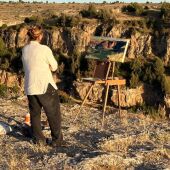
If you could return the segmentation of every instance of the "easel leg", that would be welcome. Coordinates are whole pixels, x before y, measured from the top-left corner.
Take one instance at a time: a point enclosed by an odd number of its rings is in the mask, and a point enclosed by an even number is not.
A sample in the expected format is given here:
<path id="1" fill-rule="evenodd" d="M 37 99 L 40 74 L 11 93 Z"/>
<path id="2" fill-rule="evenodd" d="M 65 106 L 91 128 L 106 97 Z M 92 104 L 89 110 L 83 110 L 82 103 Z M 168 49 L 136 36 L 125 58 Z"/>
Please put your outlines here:
<path id="1" fill-rule="evenodd" d="M 105 97 L 103 108 L 103 112 L 102 123 L 102 129 L 104 127 L 105 113 L 107 103 L 108 95 L 109 88 L 109 84 L 107 84 L 106 92 Z"/>
<path id="2" fill-rule="evenodd" d="M 120 86 L 118 84 L 118 101 L 119 113 L 120 117 L 121 116 L 121 112 L 120 99 Z"/>
<path id="3" fill-rule="evenodd" d="M 83 101 L 81 105 L 80 106 L 79 112 L 77 113 L 75 118 L 73 122 L 75 122 L 77 119 L 82 107 L 87 99 L 91 91 L 94 86 L 94 84 L 92 84 L 90 88 Z"/>
<path id="4" fill-rule="evenodd" d="M 113 62 L 112 65 L 112 73 L 111 78 L 113 79 L 115 68 L 115 62 Z"/>

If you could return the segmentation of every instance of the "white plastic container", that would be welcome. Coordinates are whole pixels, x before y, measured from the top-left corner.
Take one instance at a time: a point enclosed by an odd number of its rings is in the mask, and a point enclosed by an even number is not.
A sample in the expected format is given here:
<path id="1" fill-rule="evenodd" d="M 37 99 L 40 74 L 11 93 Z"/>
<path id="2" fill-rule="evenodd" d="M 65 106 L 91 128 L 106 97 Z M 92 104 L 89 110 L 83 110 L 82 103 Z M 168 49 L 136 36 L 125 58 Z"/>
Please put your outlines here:
<path id="1" fill-rule="evenodd" d="M 0 122 L 0 135 L 4 135 L 7 134 L 12 131 L 11 125 L 10 127 L 8 124 L 7 124 L 3 122 Z"/>

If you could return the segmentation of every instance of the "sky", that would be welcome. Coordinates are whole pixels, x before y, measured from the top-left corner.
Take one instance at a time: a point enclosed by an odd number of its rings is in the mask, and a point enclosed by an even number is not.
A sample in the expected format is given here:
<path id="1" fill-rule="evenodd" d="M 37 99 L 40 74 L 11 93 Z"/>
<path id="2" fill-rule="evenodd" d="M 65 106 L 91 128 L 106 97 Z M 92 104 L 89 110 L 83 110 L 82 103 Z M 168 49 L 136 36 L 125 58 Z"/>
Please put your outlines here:
<path id="1" fill-rule="evenodd" d="M 80 2 L 78 3 L 82 2 L 85 2 L 90 3 L 88 2 L 102 3 L 103 1 L 110 2 L 114 2 L 117 0 L 49 0 L 47 1 L 50 2 L 57 2 L 55 3 L 59 2 L 57 3 L 66 2 L 64 3 L 71 2 Z M 158 3 L 166 1 L 166 2 L 170 2 L 170 0 L 118 0 L 121 2 L 128 2 L 126 3 L 133 2 L 144 3 L 148 1 L 154 3 Z M 36 1 L 40 2 L 41 1 L 46 2 L 47 0 L 30 0 L 31 1 L 29 2 Z M 11 0 L 9 1 L 13 1 L 17 2 L 19 0 Z M 7 1 L 7 2 L 10 0 L 0 0 L 1 1 Z M 22 0 L 25 1 L 29 1 L 29 0 Z"/>
<path id="2" fill-rule="evenodd" d="M 74 2 L 72 1 L 77 2 L 82 2 L 80 1 L 87 2 L 93 2 L 100 3 L 104 1 L 104 0 L 49 0 L 49 2 L 51 1 L 54 2 L 52 1 L 58 2 L 58 1 L 62 2 L 60 1 L 65 2 Z M 121 2 L 128 2 L 126 3 L 132 2 L 136 2 L 143 3 L 147 2 L 147 0 L 118 0 Z M 156 3 L 160 3 L 161 1 L 165 2 L 162 0 L 148 0 L 149 2 Z M 114 2 L 117 0 L 105 0 L 107 2 Z M 170 0 L 166 0 L 167 3 L 169 1 L 170 3 Z"/>

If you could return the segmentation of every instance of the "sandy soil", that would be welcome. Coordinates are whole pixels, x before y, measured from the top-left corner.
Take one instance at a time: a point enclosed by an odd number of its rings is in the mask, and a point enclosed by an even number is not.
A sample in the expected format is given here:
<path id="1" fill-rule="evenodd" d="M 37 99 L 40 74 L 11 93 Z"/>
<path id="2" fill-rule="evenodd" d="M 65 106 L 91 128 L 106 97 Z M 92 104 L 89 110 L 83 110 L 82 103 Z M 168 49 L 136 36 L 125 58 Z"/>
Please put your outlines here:
<path id="1" fill-rule="evenodd" d="M 21 129 L 21 124 L 24 120 L 24 116 L 28 111 L 27 102 L 24 100 L 10 100 L 0 99 L 0 121 L 5 122 L 12 126 L 13 132 L 8 135 L 0 136 L 0 169 L 57 169 L 94 170 L 114 170 L 133 169 L 137 170 L 148 169 L 170 169 L 170 122 L 167 120 L 154 120 L 139 113 L 137 114 L 128 113 L 123 109 L 121 117 L 119 115 L 116 109 L 112 108 L 108 109 L 106 115 L 105 127 L 101 130 L 101 109 L 84 106 L 81 111 L 81 112 L 77 120 L 73 123 L 75 116 L 79 110 L 79 104 L 61 104 L 61 109 L 63 117 L 63 122 L 62 127 L 64 135 L 64 139 L 70 143 L 64 147 L 53 148 L 49 146 L 38 146 L 32 143 L 30 139 L 23 136 Z M 48 137 L 50 137 L 50 132 L 48 127 L 46 127 L 43 132 Z M 43 113 L 42 120 L 46 119 Z"/>

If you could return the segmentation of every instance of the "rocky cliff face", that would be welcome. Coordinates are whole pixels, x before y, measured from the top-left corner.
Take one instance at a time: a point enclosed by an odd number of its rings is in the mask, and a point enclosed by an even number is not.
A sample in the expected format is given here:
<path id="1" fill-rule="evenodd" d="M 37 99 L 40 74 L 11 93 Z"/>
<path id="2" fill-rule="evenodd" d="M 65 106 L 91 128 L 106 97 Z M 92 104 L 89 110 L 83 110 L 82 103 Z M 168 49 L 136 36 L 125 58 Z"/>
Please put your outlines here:
<path id="1" fill-rule="evenodd" d="M 120 94 L 120 105 L 123 107 L 128 107 L 145 104 L 152 105 L 156 104 L 154 103 L 159 103 L 161 102 L 163 98 L 153 87 L 146 84 L 143 84 L 136 88 L 131 88 L 121 87 Z M 93 87 L 91 94 L 90 92 L 88 99 L 90 100 L 88 101 L 103 101 L 105 95 L 104 86 L 97 84 Z M 90 87 L 90 83 L 87 83 L 75 82 L 76 91 L 82 100 L 84 99 Z M 108 103 L 110 99 L 111 104 L 112 103 L 117 106 L 118 106 L 118 92 L 116 86 L 111 86 L 109 92 L 110 96 L 109 94 Z M 166 98 L 166 103 L 170 103 L 167 97 Z"/>
<path id="2" fill-rule="evenodd" d="M 156 38 L 153 34 L 146 32 L 147 33 L 137 31 L 133 32 L 130 27 L 124 26 L 126 25 L 120 24 L 116 25 L 111 28 L 109 28 L 103 25 L 101 26 L 96 23 L 92 24 L 82 25 L 81 26 L 69 28 L 58 27 L 47 30 L 45 32 L 43 43 L 51 47 L 55 55 L 60 51 L 69 58 L 73 53 L 75 49 L 79 53 L 85 52 L 87 46 L 90 40 L 90 36 L 99 34 L 105 36 L 128 38 L 130 39 L 130 44 L 127 53 L 127 58 L 133 59 L 137 58 L 141 56 L 147 58 L 154 56 L 161 56 L 164 60 L 166 66 L 169 62 L 170 58 L 170 35 L 168 34 L 161 37 Z M 0 35 L 3 39 L 5 43 L 7 48 L 22 48 L 28 41 L 27 33 L 28 29 L 28 26 L 23 26 L 17 30 L 11 28 L 0 31 Z M 135 90 L 129 89 L 124 90 L 121 95 L 123 106 L 132 106 L 138 103 L 142 103 L 145 99 L 150 100 L 154 99 L 157 98 L 157 94 L 155 94 L 153 90 L 148 90 L 154 94 L 148 94 L 148 96 L 154 96 L 150 99 L 147 97 L 143 97 L 144 91 L 144 87 L 139 87 Z M 90 99 L 101 100 L 102 92 L 103 88 L 97 87 L 93 90 Z M 78 82 L 75 86 L 79 94 L 80 98 L 84 98 L 85 92 L 87 92 L 88 86 L 84 87 L 80 84 Z M 2 84 L 5 81 L 13 82 L 14 85 L 16 80 L 9 81 L 9 78 L 4 80 L 2 73 L 0 79 Z M 113 91 L 112 101 L 116 104 L 116 91 Z M 100 26 L 100 33 L 97 31 Z M 145 91 L 145 96 L 147 93 Z"/>
<path id="3" fill-rule="evenodd" d="M 155 56 L 161 56 L 164 60 L 166 65 L 169 61 L 170 55 L 170 35 L 168 34 L 161 37 L 155 37 L 154 34 L 139 32 L 131 32 L 131 28 L 123 25 L 123 24 L 113 26 L 108 32 L 108 27 L 103 26 L 99 29 L 103 30 L 98 34 L 105 36 L 109 36 L 118 38 L 121 37 L 126 38 L 130 38 L 130 45 L 128 49 L 127 56 L 129 58 L 136 58 L 140 56 L 146 57 Z M 54 28 L 51 30 L 46 30 L 44 41 L 44 44 L 48 45 L 52 48 L 54 52 L 60 49 L 64 53 L 68 55 L 72 53 L 74 49 L 78 50 L 80 52 L 84 52 L 86 47 L 90 40 L 90 36 L 95 34 L 97 29 L 98 29 L 99 25 L 95 24 L 92 25 L 88 24 L 82 26 L 67 28 L 59 27 L 61 28 Z M 28 26 L 24 26 L 17 31 L 12 29 L 2 30 L 0 31 L 0 35 L 4 40 L 8 48 L 12 48 L 23 47 L 27 43 L 28 39 L 27 34 Z"/>

